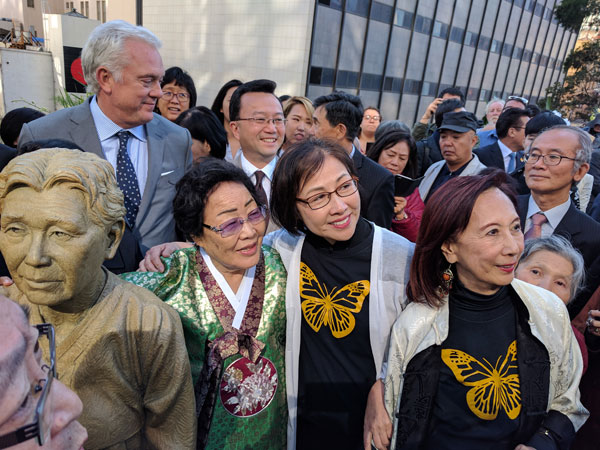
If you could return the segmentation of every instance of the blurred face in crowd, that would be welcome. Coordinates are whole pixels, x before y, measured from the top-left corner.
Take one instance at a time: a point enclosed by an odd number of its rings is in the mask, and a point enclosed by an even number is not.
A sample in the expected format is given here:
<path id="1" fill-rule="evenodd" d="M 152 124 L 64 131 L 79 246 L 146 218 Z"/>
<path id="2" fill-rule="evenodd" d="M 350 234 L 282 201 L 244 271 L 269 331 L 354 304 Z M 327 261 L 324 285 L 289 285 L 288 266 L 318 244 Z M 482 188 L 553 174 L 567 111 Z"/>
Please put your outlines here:
<path id="1" fill-rule="evenodd" d="M 514 126 L 509 129 L 509 136 L 511 140 L 515 142 L 515 145 L 518 145 L 521 149 L 525 148 L 525 145 L 527 142 L 525 131 L 526 126 L 530 119 L 529 117 L 524 116 L 520 118 L 518 123 Z"/>
<path id="2" fill-rule="evenodd" d="M 153 118 L 153 112 L 157 102 L 162 96 L 160 81 L 164 74 L 164 69 L 161 57 L 157 50 L 152 46 L 139 40 L 131 39 L 124 44 L 128 62 L 122 71 L 120 80 L 116 79 L 114 75 L 103 66 L 97 69 L 96 73 L 100 86 L 100 91 L 98 95 L 98 102 L 101 109 L 114 123 L 123 128 L 132 128 L 150 122 Z"/>
<path id="3" fill-rule="evenodd" d="M 547 165 L 541 157 L 534 164 L 530 158 L 525 165 L 525 177 L 527 185 L 534 195 L 556 195 L 567 200 L 572 183 L 580 181 L 589 169 L 589 164 L 584 163 L 575 171 L 574 160 L 561 158 L 559 165 Z M 579 144 L 575 134 L 566 129 L 552 129 L 538 135 L 531 145 L 528 154 L 532 156 L 556 155 L 571 158 L 576 158 Z"/>
<path id="4" fill-rule="evenodd" d="M 293 106 L 288 114 L 285 129 L 286 142 L 290 145 L 300 142 L 310 136 L 312 132 L 312 124 L 313 126 L 312 118 L 308 113 L 304 105 L 298 103 Z"/>
<path id="5" fill-rule="evenodd" d="M 163 95 L 158 101 L 157 105 L 161 115 L 171 121 L 173 121 L 185 110 L 189 109 L 190 103 L 190 95 L 186 88 L 175 84 L 174 81 L 163 86 L 162 91 L 163 91 Z"/>
<path id="6" fill-rule="evenodd" d="M 462 133 L 451 130 L 444 129 L 440 131 L 440 140 L 439 142 L 442 155 L 450 171 L 454 171 L 460 168 L 469 162 L 472 158 L 472 149 L 475 145 L 477 141 L 477 137 L 474 131 L 469 131 Z"/>
<path id="7" fill-rule="evenodd" d="M 448 262 L 455 265 L 458 277 L 467 289 L 480 294 L 489 295 L 495 293 L 500 287 L 512 283 L 516 266 L 524 246 L 524 241 L 520 226 L 519 218 L 513 204 L 503 192 L 496 188 L 492 188 L 482 193 L 476 201 L 467 227 L 457 238 L 443 244 L 442 250 Z"/>
<path id="8" fill-rule="evenodd" d="M 243 95 L 240 100 L 239 119 L 267 119 L 266 124 L 259 124 L 252 120 L 240 120 L 231 122 L 231 128 L 235 138 L 239 140 L 245 158 L 257 167 L 261 168 L 268 164 L 275 156 L 282 144 L 285 132 L 285 123 L 274 124 L 272 119 L 284 119 L 281 103 L 273 94 L 260 92 L 250 92 Z"/>
<path id="9" fill-rule="evenodd" d="M 397 143 L 382 150 L 377 162 L 395 175 L 402 173 L 406 166 L 410 155 L 410 148 L 408 144 L 402 140 Z"/>
<path id="10" fill-rule="evenodd" d="M 239 231 L 230 234 L 226 231 L 222 233 L 205 228 L 201 236 L 194 238 L 194 242 L 203 248 L 210 257 L 215 266 L 223 275 L 243 271 L 256 265 L 259 259 L 262 240 L 266 230 L 266 222 L 263 216 L 257 216 L 256 211 L 258 206 L 244 185 L 234 182 L 223 182 L 218 185 L 207 199 L 204 214 L 204 223 L 223 230 L 227 228 L 227 224 L 239 218 L 246 220 Z M 248 220 L 256 217 L 263 220 Z"/>
<path id="11" fill-rule="evenodd" d="M 5 256 L 6 263 L 17 286 L 32 303 L 60 309 L 64 312 L 81 305 L 87 307 L 99 295 L 105 276 L 101 268 L 103 261 L 113 257 L 120 240 L 120 235 L 116 238 L 104 228 L 92 221 L 83 192 L 66 184 L 58 184 L 53 187 L 39 192 L 29 187 L 22 187 L 12 190 L 7 194 L 2 203 L 0 235 L 0 250 Z"/>
<path id="12" fill-rule="evenodd" d="M 329 201 L 326 205 L 318 209 L 312 209 L 308 204 L 298 201 L 297 206 L 299 213 L 304 224 L 311 232 L 325 239 L 330 243 L 349 240 L 354 234 L 360 211 L 360 198 L 357 190 L 348 196 L 340 196 L 335 193 L 331 194 Z M 326 156 L 323 165 L 317 173 L 307 179 L 298 194 L 297 198 L 309 201 L 326 197 L 328 192 L 337 191 L 342 193 L 351 192 L 355 189 L 354 182 L 346 167 L 338 160 L 331 156 Z"/>
<path id="13" fill-rule="evenodd" d="M 361 124 L 361 130 L 370 134 L 370 135 L 374 134 L 379 125 L 381 121 L 381 117 L 378 111 L 373 109 L 368 109 L 364 111 L 363 118 Z"/>
<path id="14" fill-rule="evenodd" d="M 313 129 L 315 136 L 319 139 L 330 139 L 338 142 L 345 139 L 345 128 L 340 124 L 334 127 L 327 119 L 327 112 L 324 104 L 316 108 L 313 117 Z"/>
<path id="15" fill-rule="evenodd" d="M 236 86 L 229 88 L 223 100 L 223 104 L 221 110 L 224 116 L 225 121 L 227 124 L 230 120 L 230 116 L 229 114 L 230 108 L 230 104 L 231 98 L 233 94 L 237 88 L 237 86 Z"/>
<path id="16" fill-rule="evenodd" d="M 11 433 L 34 422 L 36 408 L 42 393 L 38 388 L 43 386 L 48 378 L 48 368 L 42 359 L 41 349 L 38 345 L 38 329 L 29 325 L 22 309 L 15 303 L 5 297 L 0 297 L 0 380 L 5 387 L 0 393 L 0 437 Z M 44 446 L 39 446 L 35 437 L 8 448 L 16 450 L 60 450 L 81 449 L 87 438 L 87 431 L 77 420 L 82 411 L 82 404 L 77 395 L 66 387 L 55 378 L 50 386 L 41 418 L 41 429 L 44 436 Z"/>
<path id="17" fill-rule="evenodd" d="M 495 102 L 490 105 L 486 114 L 487 119 L 489 124 L 495 124 L 496 122 L 503 110 L 503 103 L 501 102 Z"/>
<path id="18" fill-rule="evenodd" d="M 202 141 L 192 138 L 192 145 L 191 149 L 193 157 L 194 164 L 198 163 L 205 157 L 209 157 L 211 149 L 207 141 Z"/>
<path id="19" fill-rule="evenodd" d="M 508 100 L 505 104 L 503 109 L 516 108 L 522 109 L 526 109 L 526 105 L 520 101 L 516 100 Z"/>
<path id="20" fill-rule="evenodd" d="M 534 285 L 541 287 L 554 293 L 566 304 L 570 301 L 571 291 L 572 277 L 574 270 L 572 263 L 567 259 L 557 253 L 545 250 L 541 250 L 532 254 L 525 260 L 520 262 L 516 272 L 516 277 L 519 279 Z"/>

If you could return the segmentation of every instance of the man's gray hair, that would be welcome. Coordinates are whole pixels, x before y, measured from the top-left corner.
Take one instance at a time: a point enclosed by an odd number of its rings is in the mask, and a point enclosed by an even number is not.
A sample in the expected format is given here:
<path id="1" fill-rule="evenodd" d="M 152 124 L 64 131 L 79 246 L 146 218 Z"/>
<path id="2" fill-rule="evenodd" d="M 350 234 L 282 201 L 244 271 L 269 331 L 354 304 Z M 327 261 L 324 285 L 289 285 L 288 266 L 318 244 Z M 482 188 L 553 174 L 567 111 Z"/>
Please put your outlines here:
<path id="1" fill-rule="evenodd" d="M 406 134 L 411 134 L 410 128 L 404 123 L 398 120 L 388 120 L 379 125 L 375 132 L 375 140 L 379 139 L 384 135 L 392 131 L 400 131 L 408 133 Z"/>
<path id="2" fill-rule="evenodd" d="M 570 302 L 583 287 L 585 278 L 585 267 L 583 257 L 579 251 L 573 247 L 571 243 L 565 238 L 559 235 L 550 235 L 550 236 L 533 239 L 526 241 L 523 253 L 518 264 L 524 263 L 534 254 L 540 251 L 547 251 L 558 255 L 564 258 L 572 264 L 573 268 L 573 273 L 571 276 Z"/>
<path id="3" fill-rule="evenodd" d="M 486 105 L 485 112 L 486 114 L 489 113 L 490 107 L 495 103 L 500 103 L 503 108 L 505 104 L 504 100 L 500 99 L 501 98 L 494 97 L 493 99 L 489 101 Z"/>
<path id="4" fill-rule="evenodd" d="M 575 135 L 578 141 L 578 146 L 576 150 L 576 154 L 574 164 L 574 172 L 578 170 L 583 163 L 590 164 L 593 149 L 590 135 L 582 129 L 573 126 L 565 125 L 556 125 L 542 131 L 538 136 L 538 137 L 549 131 L 560 130 L 565 130 Z"/>
<path id="5" fill-rule="evenodd" d="M 96 94 L 99 90 L 99 85 L 96 76 L 96 70 L 101 66 L 105 66 L 117 81 L 121 81 L 123 68 L 128 64 L 125 49 L 125 43 L 129 40 L 136 40 L 144 42 L 158 50 L 162 45 L 160 40 L 149 30 L 140 26 L 135 26 L 122 20 L 113 20 L 99 26 L 92 31 L 82 50 L 81 57 L 84 77 L 87 83 L 87 91 Z"/>

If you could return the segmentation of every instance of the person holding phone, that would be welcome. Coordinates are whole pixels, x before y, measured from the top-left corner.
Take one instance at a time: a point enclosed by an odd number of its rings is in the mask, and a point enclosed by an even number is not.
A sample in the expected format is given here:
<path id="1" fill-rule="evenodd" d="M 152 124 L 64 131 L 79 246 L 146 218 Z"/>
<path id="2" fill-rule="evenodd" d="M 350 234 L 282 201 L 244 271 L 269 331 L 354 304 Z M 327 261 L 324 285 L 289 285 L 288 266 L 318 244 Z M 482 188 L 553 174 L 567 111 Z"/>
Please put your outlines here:
<path id="1" fill-rule="evenodd" d="M 419 184 L 420 178 L 415 179 L 418 173 L 417 154 L 416 142 L 408 132 L 395 130 L 381 136 L 367 152 L 368 157 L 390 171 L 395 177 L 394 208 L 391 230 L 415 243 L 424 206 L 416 188 Z"/>

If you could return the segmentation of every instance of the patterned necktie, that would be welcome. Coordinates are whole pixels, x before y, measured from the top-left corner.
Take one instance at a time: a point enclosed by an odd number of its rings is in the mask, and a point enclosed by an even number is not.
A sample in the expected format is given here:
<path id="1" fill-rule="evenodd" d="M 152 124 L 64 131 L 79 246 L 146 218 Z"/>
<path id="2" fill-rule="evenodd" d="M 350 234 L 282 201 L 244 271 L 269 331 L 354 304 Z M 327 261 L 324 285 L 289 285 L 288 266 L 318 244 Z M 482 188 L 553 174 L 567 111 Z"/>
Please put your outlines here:
<path id="1" fill-rule="evenodd" d="M 509 156 L 509 165 L 508 163 L 507 173 L 511 173 L 515 170 L 516 166 L 516 152 L 511 152 Z"/>
<path id="2" fill-rule="evenodd" d="M 254 172 L 256 179 L 256 181 L 255 186 L 258 198 L 260 203 L 265 206 L 268 206 L 268 203 L 267 196 L 262 184 L 263 178 L 265 177 L 265 173 L 259 170 L 258 170 Z"/>
<path id="3" fill-rule="evenodd" d="M 541 236 L 542 225 L 548 221 L 546 217 L 543 213 L 539 212 L 532 215 L 531 220 L 532 224 L 530 228 L 525 234 L 525 240 L 537 238 Z"/>
<path id="4" fill-rule="evenodd" d="M 127 142 L 130 136 L 128 131 L 123 130 L 117 133 L 119 140 L 119 149 L 117 157 L 117 165 L 116 172 L 118 184 L 124 196 L 124 205 L 127 211 L 126 216 L 126 221 L 132 229 L 135 224 L 136 218 L 141 201 L 141 197 L 137 177 L 131 160 L 127 151 Z"/>

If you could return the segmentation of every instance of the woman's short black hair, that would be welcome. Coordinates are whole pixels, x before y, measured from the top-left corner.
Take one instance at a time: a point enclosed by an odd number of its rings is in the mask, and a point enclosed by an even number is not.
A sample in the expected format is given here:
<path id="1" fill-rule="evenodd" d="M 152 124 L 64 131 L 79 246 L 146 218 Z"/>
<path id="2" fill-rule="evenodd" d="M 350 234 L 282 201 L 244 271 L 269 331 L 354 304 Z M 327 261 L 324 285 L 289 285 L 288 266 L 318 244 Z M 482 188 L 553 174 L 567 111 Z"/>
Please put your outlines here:
<path id="1" fill-rule="evenodd" d="M 216 96 L 211 107 L 212 112 L 214 113 L 222 124 L 224 124 L 224 113 L 222 112 L 223 104 L 224 99 L 229 89 L 240 86 L 244 83 L 237 79 L 233 79 L 224 84 L 219 91 Z"/>
<path id="2" fill-rule="evenodd" d="M 189 105 L 190 108 L 195 106 L 197 99 L 197 95 L 194 82 L 190 75 L 179 67 L 175 66 L 167 69 L 161 83 L 161 88 L 168 84 L 174 82 L 178 86 L 185 88 L 188 92 L 190 96 L 190 100 Z"/>
<path id="3" fill-rule="evenodd" d="M 202 142 L 207 142 L 210 147 L 210 156 L 220 159 L 224 159 L 226 154 L 227 136 L 223 125 L 212 111 L 204 106 L 199 106 L 187 110 L 181 113 L 174 122 L 176 124 L 189 130 L 192 138 Z"/>
<path id="4" fill-rule="evenodd" d="M 395 145 L 399 142 L 405 142 L 409 148 L 409 155 L 407 163 L 402 173 L 402 174 L 411 178 L 416 178 L 418 174 L 417 159 L 417 147 L 414 139 L 411 134 L 403 131 L 390 131 L 381 136 L 370 148 L 365 155 L 377 163 L 383 150 L 387 149 Z"/>
<path id="5" fill-rule="evenodd" d="M 196 165 L 183 176 L 176 185 L 176 193 L 173 203 L 173 212 L 176 226 L 186 239 L 190 240 L 194 237 L 199 237 L 203 235 L 204 212 L 207 200 L 221 182 L 233 182 L 242 184 L 247 189 L 254 200 L 260 204 L 253 184 L 243 170 L 224 160 L 209 158 L 201 164 Z"/>
<path id="6" fill-rule="evenodd" d="M 16 155 L 19 156 L 23 154 L 30 153 L 42 149 L 60 148 L 67 149 L 78 150 L 83 151 L 83 149 L 73 142 L 71 141 L 60 139 L 46 139 L 44 140 L 38 140 L 30 141 L 18 146 Z"/>
<path id="7" fill-rule="evenodd" d="M 44 117 L 45 114 L 37 110 L 30 108 L 24 107 L 22 108 L 18 108 L 10 111 L 5 115 L 0 124 L 0 136 L 5 145 L 15 148 L 18 147 L 14 144 L 19 136 L 23 125 L 39 118 Z"/>
<path id="8" fill-rule="evenodd" d="M 297 206 L 297 198 L 305 183 L 309 178 L 320 170 L 327 156 L 332 156 L 341 162 L 346 168 L 351 176 L 357 175 L 353 162 L 346 151 L 335 142 L 313 138 L 309 138 L 291 146 L 283 154 L 276 166 L 273 177 L 271 197 L 271 216 L 274 221 L 289 232 L 296 235 L 305 230 Z"/>

